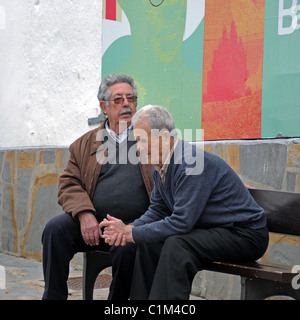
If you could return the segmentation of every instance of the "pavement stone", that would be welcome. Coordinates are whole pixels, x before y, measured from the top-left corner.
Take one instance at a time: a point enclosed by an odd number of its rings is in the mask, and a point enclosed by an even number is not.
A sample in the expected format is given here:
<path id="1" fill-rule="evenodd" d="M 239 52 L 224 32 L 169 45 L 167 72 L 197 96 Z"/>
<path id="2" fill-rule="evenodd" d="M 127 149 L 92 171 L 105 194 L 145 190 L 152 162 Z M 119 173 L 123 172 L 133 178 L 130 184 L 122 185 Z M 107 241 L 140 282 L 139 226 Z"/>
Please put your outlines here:
<path id="1" fill-rule="evenodd" d="M 3 287 L 2 280 L 0 290 L 0 300 L 41 300 L 44 289 L 44 284 L 42 267 L 42 263 L 38 261 L 2 253 L 0 253 L 0 266 L 4 267 L 5 273 L 5 290 Z M 106 300 L 108 295 L 108 288 L 94 290 L 94 300 Z M 82 300 L 82 290 L 77 290 L 69 289 L 69 293 L 68 300 Z M 70 274 L 69 278 L 75 277 L 77 278 L 82 276 L 82 270 L 76 270 L 71 267 L 70 270 Z"/>
<path id="2" fill-rule="evenodd" d="M 2 288 L 1 275 L 1 267 L 0 270 L 0 300 L 41 300 L 44 289 L 44 284 L 42 267 L 42 263 L 36 260 L 25 258 L 3 253 L 0 253 L 0 266 L 5 268 L 5 289 Z M 109 290 L 108 288 L 94 289 L 94 300 L 107 300 Z M 69 289 L 68 300 L 82 300 L 82 290 Z M 70 274 L 68 279 L 82 277 L 82 270 L 76 270 L 72 267 L 70 267 Z M 191 295 L 189 300 L 204 300 L 196 296 Z"/>

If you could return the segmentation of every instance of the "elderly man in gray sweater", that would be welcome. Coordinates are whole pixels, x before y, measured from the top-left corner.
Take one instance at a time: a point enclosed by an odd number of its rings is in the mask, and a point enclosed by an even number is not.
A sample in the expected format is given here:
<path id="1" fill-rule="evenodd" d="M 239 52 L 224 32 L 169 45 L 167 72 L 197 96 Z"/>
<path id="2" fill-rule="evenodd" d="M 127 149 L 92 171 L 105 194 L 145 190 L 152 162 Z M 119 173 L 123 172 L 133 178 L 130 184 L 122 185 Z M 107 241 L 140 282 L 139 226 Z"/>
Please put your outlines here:
<path id="1" fill-rule="evenodd" d="M 238 176 L 228 164 L 220 158 L 177 138 L 173 119 L 165 108 L 149 105 L 137 112 L 133 118 L 134 133 L 142 160 L 153 165 L 153 173 L 154 185 L 148 210 L 131 224 L 126 225 L 120 220 L 109 215 L 99 226 L 106 228 L 103 235 L 106 243 L 123 246 L 130 242 L 136 243 L 137 249 L 131 293 L 131 299 L 188 299 L 193 279 L 197 271 L 204 269 L 205 265 L 213 261 L 253 261 L 259 259 L 264 253 L 268 244 L 268 235 L 265 212 L 254 200 Z"/>

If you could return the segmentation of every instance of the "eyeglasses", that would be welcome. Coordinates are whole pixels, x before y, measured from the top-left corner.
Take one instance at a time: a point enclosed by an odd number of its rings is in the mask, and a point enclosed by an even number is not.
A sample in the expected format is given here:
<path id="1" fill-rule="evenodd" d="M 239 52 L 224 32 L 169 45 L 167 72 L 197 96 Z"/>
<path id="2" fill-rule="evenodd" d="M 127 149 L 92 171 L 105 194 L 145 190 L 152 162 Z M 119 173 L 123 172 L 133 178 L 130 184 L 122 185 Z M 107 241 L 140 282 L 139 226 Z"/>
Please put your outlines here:
<path id="1" fill-rule="evenodd" d="M 115 104 L 120 104 L 124 102 L 125 98 L 123 97 L 117 97 L 111 100 L 108 101 L 114 101 Z M 136 102 L 137 100 L 137 96 L 126 96 L 127 101 L 131 103 L 132 102 Z"/>

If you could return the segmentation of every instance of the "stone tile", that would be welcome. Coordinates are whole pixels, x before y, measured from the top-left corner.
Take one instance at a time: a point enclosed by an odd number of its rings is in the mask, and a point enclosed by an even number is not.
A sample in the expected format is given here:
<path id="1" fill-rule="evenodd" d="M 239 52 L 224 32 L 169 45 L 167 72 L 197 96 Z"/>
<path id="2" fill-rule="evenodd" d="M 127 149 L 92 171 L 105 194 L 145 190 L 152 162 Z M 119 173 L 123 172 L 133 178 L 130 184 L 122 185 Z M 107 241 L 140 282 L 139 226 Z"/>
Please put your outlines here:
<path id="1" fill-rule="evenodd" d="M 295 166 L 296 168 L 300 168 L 300 157 L 298 157 L 295 161 Z"/>
<path id="2" fill-rule="evenodd" d="M 66 148 L 64 149 L 63 150 L 63 164 L 62 168 L 64 169 L 66 167 L 70 154 L 69 150 L 70 149 Z"/>
<path id="3" fill-rule="evenodd" d="M 0 173 L 1 175 L 2 167 L 4 162 L 5 156 L 5 151 L 0 151 Z"/>
<path id="4" fill-rule="evenodd" d="M 18 172 L 18 176 L 16 188 L 17 199 L 15 199 L 16 209 L 16 214 L 18 226 L 19 230 L 20 229 L 24 228 L 27 218 L 27 207 L 29 196 L 31 192 L 30 187 L 31 186 L 32 172 L 31 170 L 19 170 Z"/>
<path id="5" fill-rule="evenodd" d="M 56 161 L 56 151 L 54 150 L 47 150 L 43 151 L 43 163 L 46 164 L 55 163 Z"/>
<path id="6" fill-rule="evenodd" d="M 1 236 L 2 244 L 2 248 L 0 249 L 10 252 L 15 252 L 15 244 L 16 246 L 15 240 L 16 240 L 15 236 L 15 231 L 16 223 L 13 219 L 14 208 L 11 208 L 11 204 L 15 204 L 14 203 L 13 199 L 11 199 L 12 193 L 12 189 L 6 187 L 3 191 L 3 196 L 2 225 Z"/>
<path id="7" fill-rule="evenodd" d="M 33 211 L 33 216 L 32 223 L 29 230 L 28 237 L 26 243 L 26 251 L 32 253 L 30 254 L 38 256 L 41 252 L 41 241 L 42 233 L 47 222 L 53 217 L 61 213 L 62 213 L 62 209 L 57 203 L 57 185 L 50 185 L 48 186 L 42 186 L 38 188 L 35 200 Z"/>
<path id="8" fill-rule="evenodd" d="M 37 151 L 18 151 L 17 155 L 18 167 L 19 170 L 33 170 L 33 169 L 35 165 Z"/>
<path id="9" fill-rule="evenodd" d="M 286 177 L 286 191 L 290 192 L 294 192 L 295 191 L 296 181 L 296 175 L 295 173 L 287 172 Z"/>
<path id="10" fill-rule="evenodd" d="M 294 144 L 290 146 L 288 156 L 288 162 L 287 166 L 289 167 L 293 167 L 298 166 L 299 168 L 300 162 L 299 164 L 300 158 L 300 144 Z"/>
<path id="11" fill-rule="evenodd" d="M 295 245 L 290 243 L 282 242 L 283 243 L 279 243 L 271 244 L 269 248 L 268 259 L 269 263 L 275 263 L 289 265 L 300 265 L 300 247 L 299 245 Z"/>
<path id="12" fill-rule="evenodd" d="M 10 183 L 11 181 L 11 166 L 10 162 L 6 162 L 5 161 L 2 175 L 2 179 L 7 182 Z"/>
<path id="13" fill-rule="evenodd" d="M 239 145 L 227 145 L 226 148 L 226 162 L 232 167 L 235 172 L 239 174 L 240 170 L 240 166 L 239 151 Z"/>
<path id="14" fill-rule="evenodd" d="M 277 190 L 282 190 L 283 180 L 287 163 L 287 146 L 283 144 L 278 144 L 275 143 L 271 144 L 242 145 L 240 145 L 240 151 L 239 149 L 240 159 L 240 174 L 245 177 L 254 181 L 260 182 L 273 188 Z"/>

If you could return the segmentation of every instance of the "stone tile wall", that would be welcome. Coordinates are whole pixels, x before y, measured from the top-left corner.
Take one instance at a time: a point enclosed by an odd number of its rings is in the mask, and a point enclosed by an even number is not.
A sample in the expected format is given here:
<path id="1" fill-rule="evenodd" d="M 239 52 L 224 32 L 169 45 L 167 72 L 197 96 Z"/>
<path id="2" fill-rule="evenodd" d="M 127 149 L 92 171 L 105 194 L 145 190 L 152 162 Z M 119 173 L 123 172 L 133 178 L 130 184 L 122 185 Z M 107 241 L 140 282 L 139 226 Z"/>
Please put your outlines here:
<path id="1" fill-rule="evenodd" d="M 44 226 L 50 218 L 62 212 L 61 208 L 57 203 L 57 188 L 58 178 L 66 164 L 69 154 L 68 148 L 52 148 L 17 149 L 11 150 L 0 149 L 0 251 L 7 252 L 26 257 L 41 259 L 41 237 Z M 219 156 L 229 163 L 245 183 L 254 187 L 267 189 L 300 192 L 300 139 L 284 139 L 280 140 L 230 141 L 205 142 L 204 146 L 206 150 Z M 239 299 L 240 288 L 239 277 L 218 274 L 210 272 L 202 271 L 196 276 L 193 287 L 193 293 L 211 299 Z M 275 234 L 271 234 L 269 249 L 262 260 L 293 265 L 300 264 L 300 240 L 296 237 Z"/>
<path id="2" fill-rule="evenodd" d="M 58 178 L 66 164 L 68 157 L 68 149 L 62 149 L 50 148 L 48 149 L 34 149 L 0 150 L 0 251 L 9 252 L 26 257 L 41 259 L 41 237 L 44 225 L 51 217 L 62 211 L 57 202 L 57 188 Z"/>

